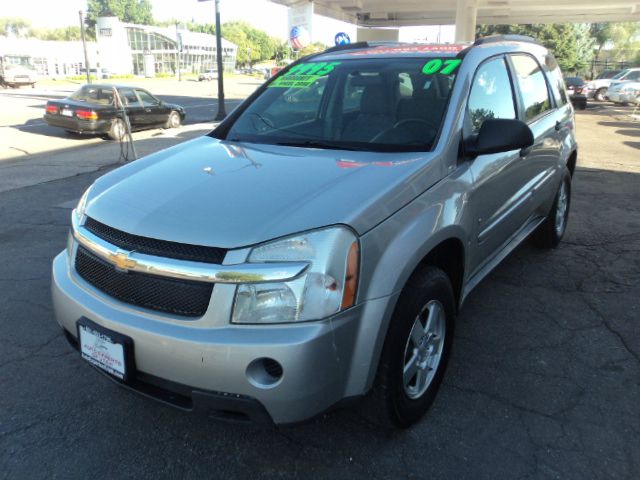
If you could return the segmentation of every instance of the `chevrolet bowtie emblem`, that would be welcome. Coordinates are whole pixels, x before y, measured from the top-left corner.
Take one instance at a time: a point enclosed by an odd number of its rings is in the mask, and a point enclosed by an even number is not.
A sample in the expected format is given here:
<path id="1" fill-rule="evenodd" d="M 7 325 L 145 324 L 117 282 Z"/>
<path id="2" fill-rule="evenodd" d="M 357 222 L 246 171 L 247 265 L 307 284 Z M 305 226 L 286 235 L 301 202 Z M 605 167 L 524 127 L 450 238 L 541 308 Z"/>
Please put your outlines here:
<path id="1" fill-rule="evenodd" d="M 109 255 L 109 259 L 118 269 L 123 270 L 129 270 L 134 268 L 137 264 L 137 262 L 129 257 L 129 252 L 123 251 L 117 251 L 117 252 Z"/>

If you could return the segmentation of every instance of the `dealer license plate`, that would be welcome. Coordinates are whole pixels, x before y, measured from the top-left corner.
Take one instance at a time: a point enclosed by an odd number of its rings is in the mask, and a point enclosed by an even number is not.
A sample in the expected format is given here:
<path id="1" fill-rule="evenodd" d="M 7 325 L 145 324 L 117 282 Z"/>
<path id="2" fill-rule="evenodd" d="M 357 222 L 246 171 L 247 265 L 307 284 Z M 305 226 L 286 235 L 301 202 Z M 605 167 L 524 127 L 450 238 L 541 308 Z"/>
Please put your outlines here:
<path id="1" fill-rule="evenodd" d="M 61 114 L 64 116 L 72 117 L 73 115 L 73 111 L 70 109 L 62 109 Z"/>
<path id="2" fill-rule="evenodd" d="M 126 340 L 130 340 L 129 338 L 100 326 L 87 319 L 84 318 L 78 321 L 78 328 L 80 351 L 83 358 L 95 366 L 124 381 L 127 377 L 127 355 Z"/>

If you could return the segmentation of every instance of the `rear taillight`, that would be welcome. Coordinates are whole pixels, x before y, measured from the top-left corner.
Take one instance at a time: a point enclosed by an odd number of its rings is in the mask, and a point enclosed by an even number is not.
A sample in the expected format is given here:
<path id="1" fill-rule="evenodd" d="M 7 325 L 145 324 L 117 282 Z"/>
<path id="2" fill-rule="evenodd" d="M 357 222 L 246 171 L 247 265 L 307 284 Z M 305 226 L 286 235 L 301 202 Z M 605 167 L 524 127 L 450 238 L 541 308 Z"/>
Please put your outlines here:
<path id="1" fill-rule="evenodd" d="M 46 107 L 46 112 L 52 114 L 57 114 L 58 112 L 58 107 L 54 105 L 51 105 L 47 104 Z"/>
<path id="2" fill-rule="evenodd" d="M 97 120 L 98 116 L 96 112 L 91 110 L 87 110 L 80 109 L 76 110 L 76 116 L 81 119 L 86 120 Z"/>

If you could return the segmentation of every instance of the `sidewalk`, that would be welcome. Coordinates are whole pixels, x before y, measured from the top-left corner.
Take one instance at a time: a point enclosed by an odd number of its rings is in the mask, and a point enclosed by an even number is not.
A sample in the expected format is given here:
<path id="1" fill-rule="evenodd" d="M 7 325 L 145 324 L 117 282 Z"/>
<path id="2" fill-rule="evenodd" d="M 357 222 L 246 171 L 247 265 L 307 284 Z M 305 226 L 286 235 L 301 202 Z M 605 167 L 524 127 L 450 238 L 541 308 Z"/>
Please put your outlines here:
<path id="1" fill-rule="evenodd" d="M 6 148 L 7 143 L 3 136 L 30 135 L 9 127 L 0 128 L 0 188 L 0 192 L 4 192 L 99 170 L 119 163 L 120 153 L 120 142 L 108 141 L 98 138 L 77 137 L 77 146 L 68 147 L 69 140 L 50 137 L 48 142 L 33 146 L 34 150 L 26 152 L 16 158 L 16 151 Z M 139 157 L 144 156 L 207 133 L 213 129 L 214 124 L 210 123 L 193 124 L 170 130 L 156 129 L 133 133 L 135 147 Z M 66 148 L 55 148 L 56 140 L 65 141 Z M 3 160 L 2 154 L 8 152 L 12 158 Z"/>

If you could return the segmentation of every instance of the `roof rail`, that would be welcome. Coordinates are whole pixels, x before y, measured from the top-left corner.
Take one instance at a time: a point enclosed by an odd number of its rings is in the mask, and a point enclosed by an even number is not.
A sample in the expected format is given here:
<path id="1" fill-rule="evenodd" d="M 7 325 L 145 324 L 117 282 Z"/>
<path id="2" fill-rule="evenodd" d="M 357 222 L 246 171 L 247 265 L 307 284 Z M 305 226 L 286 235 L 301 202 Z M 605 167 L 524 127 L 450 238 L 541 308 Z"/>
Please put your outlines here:
<path id="1" fill-rule="evenodd" d="M 330 53 L 338 51 L 346 50 L 357 49 L 367 48 L 371 46 L 368 42 L 364 41 L 352 43 L 348 44 L 338 45 L 328 48 L 320 53 Z"/>
<path id="2" fill-rule="evenodd" d="M 509 41 L 526 42 L 531 43 L 540 44 L 535 38 L 528 36 L 524 35 L 510 34 L 500 34 L 496 35 L 493 35 L 476 39 L 473 45 L 476 46 L 491 43 Z"/>

